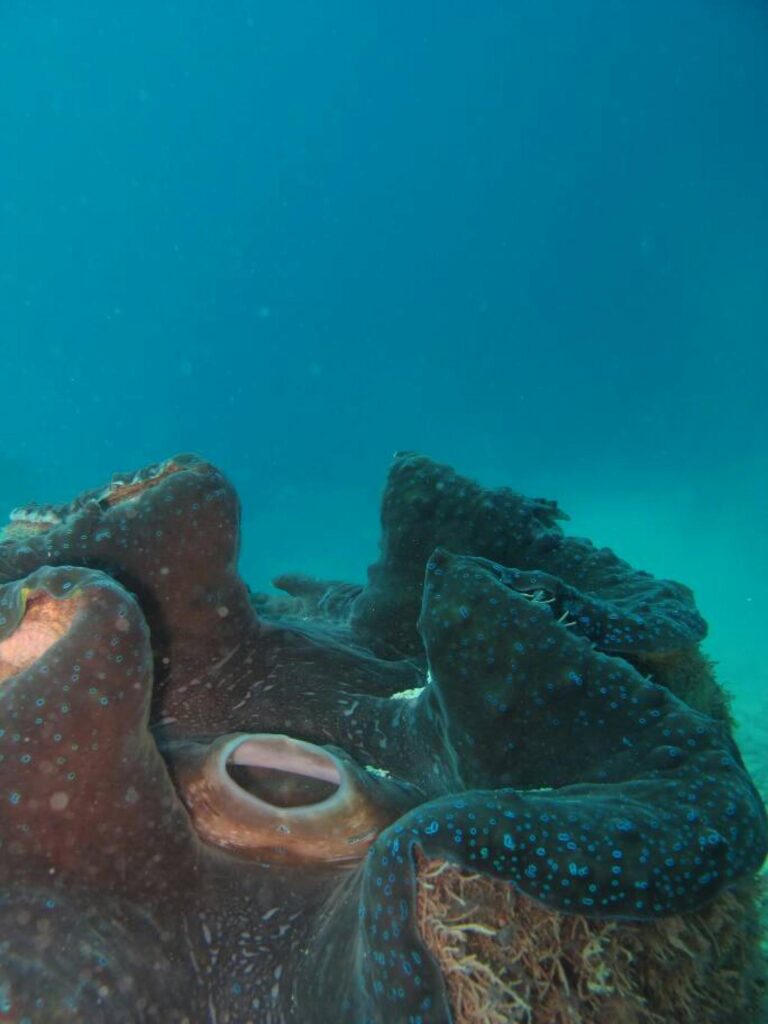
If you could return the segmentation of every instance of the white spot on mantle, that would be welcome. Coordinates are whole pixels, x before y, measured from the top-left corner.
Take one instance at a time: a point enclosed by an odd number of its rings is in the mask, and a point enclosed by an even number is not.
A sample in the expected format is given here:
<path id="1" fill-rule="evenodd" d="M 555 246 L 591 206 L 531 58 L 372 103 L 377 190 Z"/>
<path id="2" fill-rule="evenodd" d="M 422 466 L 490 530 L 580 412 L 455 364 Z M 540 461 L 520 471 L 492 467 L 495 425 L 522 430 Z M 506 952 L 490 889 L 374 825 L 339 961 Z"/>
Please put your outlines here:
<path id="1" fill-rule="evenodd" d="M 413 700 L 419 697 L 426 687 L 418 687 L 401 691 L 391 695 L 389 699 L 394 700 Z"/>

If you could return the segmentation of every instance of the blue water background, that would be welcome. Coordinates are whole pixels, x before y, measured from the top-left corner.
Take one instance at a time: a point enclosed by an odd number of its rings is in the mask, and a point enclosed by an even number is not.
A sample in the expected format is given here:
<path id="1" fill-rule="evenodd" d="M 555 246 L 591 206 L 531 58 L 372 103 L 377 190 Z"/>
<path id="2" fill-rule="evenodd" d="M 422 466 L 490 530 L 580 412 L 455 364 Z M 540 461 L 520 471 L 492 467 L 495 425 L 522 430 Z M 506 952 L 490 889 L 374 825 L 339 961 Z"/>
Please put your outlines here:
<path id="1" fill-rule="evenodd" d="M 738 0 L 644 0 L 640 2 L 337 2 L 17 2 L 6 0 L 0 12 L 0 340 L 3 376 L 0 514 L 27 500 L 61 501 L 122 471 L 187 449 L 203 453 L 229 473 L 243 497 L 244 575 L 258 588 L 283 569 L 360 579 L 376 551 L 378 494 L 393 450 L 418 449 L 482 480 L 556 498 L 573 515 L 572 530 L 604 543 L 643 568 L 689 582 L 712 626 L 711 649 L 744 708 L 760 712 L 768 688 L 764 639 L 768 608 L 768 7 Z"/>

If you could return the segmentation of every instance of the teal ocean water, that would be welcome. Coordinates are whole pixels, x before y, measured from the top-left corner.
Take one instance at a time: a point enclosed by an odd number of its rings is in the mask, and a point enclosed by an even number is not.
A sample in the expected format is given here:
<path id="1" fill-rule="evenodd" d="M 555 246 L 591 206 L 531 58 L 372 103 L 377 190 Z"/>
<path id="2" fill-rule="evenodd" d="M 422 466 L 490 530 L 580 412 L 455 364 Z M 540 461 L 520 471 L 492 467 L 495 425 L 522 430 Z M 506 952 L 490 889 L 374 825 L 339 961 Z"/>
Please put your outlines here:
<path id="1" fill-rule="evenodd" d="M 184 450 L 198 450 L 224 468 L 238 486 L 244 506 L 244 570 L 257 587 L 285 568 L 360 579 L 376 551 L 378 494 L 393 450 L 418 449 L 488 482 L 557 498 L 573 518 L 573 527 L 638 564 L 692 585 L 711 627 L 710 651 L 750 717 L 765 698 L 768 673 L 761 643 L 768 606 L 766 387 L 768 364 L 768 16 L 762 3 L 445 3 L 143 3 L 103 6 L 11 1 L 0 13 L 2 275 L 0 289 L 5 380 L 0 511 L 26 500 L 60 501 L 123 470 Z"/>
<path id="2" fill-rule="evenodd" d="M 467 2 L 169 2 L 110 3 L 6 0 L 0 11 L 0 336 L 4 371 L 0 517 L 24 501 L 60 502 L 111 477 L 181 451 L 196 451 L 219 466 L 237 486 L 243 509 L 242 575 L 258 590 L 287 570 L 361 582 L 377 551 L 379 498 L 393 451 L 417 450 L 485 483 L 556 499 L 572 518 L 567 531 L 610 547 L 634 565 L 689 584 L 711 629 L 705 646 L 734 699 L 741 745 L 763 792 L 768 792 L 768 533 L 768 5 L 746 0 Z"/>

